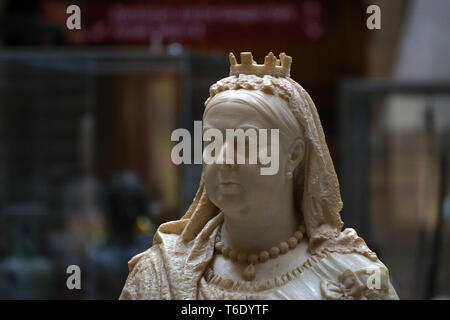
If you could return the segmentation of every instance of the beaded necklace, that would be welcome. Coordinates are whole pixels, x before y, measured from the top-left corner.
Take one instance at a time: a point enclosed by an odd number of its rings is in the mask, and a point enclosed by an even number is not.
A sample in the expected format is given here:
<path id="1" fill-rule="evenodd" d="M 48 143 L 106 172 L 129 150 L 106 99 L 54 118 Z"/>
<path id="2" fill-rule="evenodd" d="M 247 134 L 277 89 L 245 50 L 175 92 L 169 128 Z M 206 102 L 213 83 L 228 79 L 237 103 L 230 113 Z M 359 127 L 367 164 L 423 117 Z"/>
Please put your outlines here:
<path id="1" fill-rule="evenodd" d="M 222 254 L 225 258 L 229 258 L 233 261 L 243 264 L 247 264 L 247 266 L 244 270 L 243 277 L 246 281 L 250 281 L 254 280 L 256 273 L 255 264 L 265 262 L 270 259 L 275 259 L 281 254 L 283 254 L 296 247 L 304 237 L 305 229 L 304 225 L 299 225 L 296 231 L 285 241 L 281 242 L 276 246 L 271 247 L 269 250 L 263 250 L 256 254 L 248 254 L 234 250 L 229 247 L 225 246 L 221 238 L 221 229 L 220 227 L 216 237 L 215 249 L 217 253 Z"/>

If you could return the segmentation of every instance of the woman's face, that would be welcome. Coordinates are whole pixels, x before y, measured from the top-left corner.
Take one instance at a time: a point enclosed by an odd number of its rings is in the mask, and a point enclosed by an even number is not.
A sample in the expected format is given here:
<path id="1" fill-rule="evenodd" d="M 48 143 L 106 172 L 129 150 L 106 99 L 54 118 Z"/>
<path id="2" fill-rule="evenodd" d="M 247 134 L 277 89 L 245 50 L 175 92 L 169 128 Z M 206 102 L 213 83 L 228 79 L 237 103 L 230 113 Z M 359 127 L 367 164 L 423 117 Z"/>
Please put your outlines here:
<path id="1" fill-rule="evenodd" d="M 253 217 L 246 217 L 246 212 L 255 212 L 255 210 L 245 210 L 248 208 L 263 207 L 280 196 L 276 192 L 284 189 L 287 182 L 286 167 L 288 161 L 287 150 L 280 136 L 278 146 L 278 171 L 273 175 L 262 175 L 260 169 L 270 165 L 262 165 L 258 160 L 256 164 L 248 164 L 248 146 L 249 140 L 246 139 L 246 156 L 245 164 L 236 164 L 236 156 L 233 164 L 221 164 L 215 163 L 209 164 L 203 163 L 203 172 L 206 190 L 209 198 L 215 205 L 229 215 L 234 215 L 234 218 L 250 219 Z M 222 150 L 216 155 L 216 159 L 220 158 L 229 142 L 226 138 L 226 129 L 254 129 L 259 135 L 259 129 L 267 129 L 267 145 L 256 144 L 258 153 L 264 148 L 270 155 L 271 145 L 270 129 L 278 129 L 259 112 L 253 107 L 236 102 L 227 101 L 214 105 L 208 110 L 203 119 L 204 130 L 213 128 L 221 131 L 223 138 Z M 234 142 L 236 155 L 236 139 Z"/>

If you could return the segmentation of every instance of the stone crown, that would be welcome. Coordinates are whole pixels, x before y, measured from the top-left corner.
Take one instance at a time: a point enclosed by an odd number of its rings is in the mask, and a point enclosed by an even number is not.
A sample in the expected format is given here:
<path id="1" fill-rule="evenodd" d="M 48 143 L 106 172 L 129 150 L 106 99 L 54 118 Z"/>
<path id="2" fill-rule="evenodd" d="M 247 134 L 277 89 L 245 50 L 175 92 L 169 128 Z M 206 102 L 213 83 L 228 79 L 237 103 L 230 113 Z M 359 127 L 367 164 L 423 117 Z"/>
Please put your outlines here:
<path id="1" fill-rule="evenodd" d="M 265 63 L 261 65 L 256 63 L 253 59 L 252 52 L 240 52 L 241 64 L 238 64 L 236 59 L 233 53 L 229 53 L 230 67 L 230 76 L 237 76 L 240 74 L 252 75 L 256 75 L 262 77 L 265 75 L 269 75 L 277 77 L 290 77 L 290 69 L 292 61 L 292 57 L 286 55 L 284 52 L 279 55 L 280 59 L 277 59 L 271 51 L 265 58 L 264 62 Z"/>

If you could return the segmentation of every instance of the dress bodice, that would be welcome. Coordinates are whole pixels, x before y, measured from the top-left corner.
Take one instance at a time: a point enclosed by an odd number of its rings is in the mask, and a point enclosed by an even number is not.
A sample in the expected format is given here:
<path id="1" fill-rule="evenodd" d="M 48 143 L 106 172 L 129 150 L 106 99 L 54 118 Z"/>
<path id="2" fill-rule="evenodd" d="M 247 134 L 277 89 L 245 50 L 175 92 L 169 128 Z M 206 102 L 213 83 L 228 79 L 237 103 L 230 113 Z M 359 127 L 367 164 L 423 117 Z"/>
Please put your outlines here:
<path id="1" fill-rule="evenodd" d="M 345 229 L 340 235 L 333 246 L 327 246 L 303 259 L 296 260 L 290 269 L 270 278 L 256 277 L 254 281 L 245 281 L 228 278 L 222 267 L 214 271 L 214 244 L 219 224 L 210 224 L 191 242 L 182 242 L 178 233 L 160 232 L 153 247 L 131 259 L 129 263 L 130 272 L 120 298 L 125 299 L 399 299 L 390 281 L 388 269 L 355 233 L 353 229 Z M 183 220 L 166 227 L 169 231 L 181 229 Z"/>
<path id="2" fill-rule="evenodd" d="M 389 275 L 386 267 L 377 258 L 375 262 L 358 253 L 343 254 L 339 253 L 330 253 L 322 257 L 312 256 L 300 266 L 285 274 L 271 279 L 255 281 L 232 280 L 219 276 L 209 266 L 200 280 L 198 295 L 198 299 L 239 299 L 262 300 L 266 299 L 275 300 L 291 299 L 295 300 L 338 299 L 399 299 L 389 280 Z"/>

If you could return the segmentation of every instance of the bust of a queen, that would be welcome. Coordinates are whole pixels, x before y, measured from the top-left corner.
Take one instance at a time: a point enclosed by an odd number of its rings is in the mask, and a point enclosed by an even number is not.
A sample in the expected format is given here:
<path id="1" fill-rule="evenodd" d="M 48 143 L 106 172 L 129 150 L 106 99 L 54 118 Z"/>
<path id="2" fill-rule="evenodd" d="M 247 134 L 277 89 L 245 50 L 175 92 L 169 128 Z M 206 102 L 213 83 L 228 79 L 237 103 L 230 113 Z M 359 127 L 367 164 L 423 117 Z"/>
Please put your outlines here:
<path id="1" fill-rule="evenodd" d="M 225 161 L 234 143 L 225 138 L 213 155 L 215 160 L 203 164 L 202 176 L 197 193 L 190 207 L 181 219 L 162 224 L 155 234 L 153 247 L 129 260 L 129 274 L 119 299 L 399 299 L 389 279 L 388 269 L 367 246 L 354 229 L 348 228 L 342 231 L 343 223 L 340 217 L 342 205 L 338 181 L 315 105 L 307 92 L 290 77 L 291 58 L 283 53 L 277 58 L 270 52 L 266 57 L 263 65 L 256 64 L 251 53 L 242 53 L 240 65 L 230 53 L 230 75 L 211 86 L 203 117 L 204 130 L 214 129 L 223 133 L 229 129 L 278 130 L 278 140 L 266 139 L 266 145 L 260 143 L 257 148 L 278 151 L 277 170 L 269 174 L 262 174 L 263 162 Z M 270 144 L 278 144 L 276 150 Z"/>

